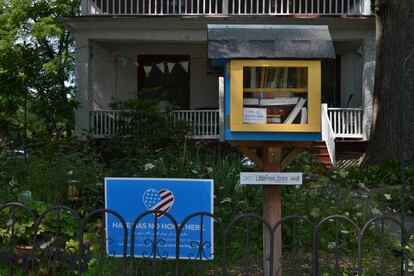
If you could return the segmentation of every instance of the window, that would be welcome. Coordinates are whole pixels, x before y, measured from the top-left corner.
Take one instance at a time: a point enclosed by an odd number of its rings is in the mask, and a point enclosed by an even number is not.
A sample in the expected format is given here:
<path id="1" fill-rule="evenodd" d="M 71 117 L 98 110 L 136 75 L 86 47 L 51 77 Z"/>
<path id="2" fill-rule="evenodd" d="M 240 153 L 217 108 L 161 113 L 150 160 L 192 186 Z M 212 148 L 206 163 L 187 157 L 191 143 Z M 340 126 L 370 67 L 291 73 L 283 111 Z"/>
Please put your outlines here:
<path id="1" fill-rule="evenodd" d="M 248 61 L 237 60 L 231 62 L 230 106 L 231 122 L 230 127 L 231 131 L 248 131 L 252 132 L 259 131 L 313 132 L 320 131 L 320 88 L 321 84 L 320 61 L 256 61 L 252 60 Z"/>

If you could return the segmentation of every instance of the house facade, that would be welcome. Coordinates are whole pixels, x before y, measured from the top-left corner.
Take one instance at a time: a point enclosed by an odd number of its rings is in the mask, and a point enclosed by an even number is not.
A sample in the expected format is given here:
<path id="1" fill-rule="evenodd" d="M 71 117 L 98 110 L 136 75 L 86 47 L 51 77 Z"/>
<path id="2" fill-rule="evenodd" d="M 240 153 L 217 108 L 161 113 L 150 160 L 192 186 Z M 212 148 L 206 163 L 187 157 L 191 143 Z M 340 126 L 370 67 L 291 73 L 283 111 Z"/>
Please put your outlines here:
<path id="1" fill-rule="evenodd" d="M 113 109 L 113 103 L 138 97 L 137 91 L 146 90 L 164 94 L 163 105 L 174 105 L 177 109 L 174 113 L 177 119 L 194 123 L 194 137 L 204 139 L 220 139 L 221 105 L 223 101 L 220 97 L 220 79 L 224 72 L 213 65 L 208 55 L 208 25 L 313 26 L 327 26 L 331 37 L 336 59 L 321 60 L 321 103 L 325 104 L 321 110 L 326 116 L 326 120 L 322 119 L 322 132 L 325 139 L 331 129 L 331 139 L 347 139 L 368 140 L 369 136 L 375 66 L 375 19 L 371 14 L 371 0 L 158 0 L 82 0 L 82 15 L 76 17 L 62 18 L 61 22 L 73 33 L 76 43 L 76 97 L 80 105 L 76 113 L 76 132 L 79 138 L 104 138 L 115 134 L 117 117 L 121 111 Z M 325 131 L 327 121 L 330 129 Z M 255 33 L 253 28 L 248 35 Z"/>

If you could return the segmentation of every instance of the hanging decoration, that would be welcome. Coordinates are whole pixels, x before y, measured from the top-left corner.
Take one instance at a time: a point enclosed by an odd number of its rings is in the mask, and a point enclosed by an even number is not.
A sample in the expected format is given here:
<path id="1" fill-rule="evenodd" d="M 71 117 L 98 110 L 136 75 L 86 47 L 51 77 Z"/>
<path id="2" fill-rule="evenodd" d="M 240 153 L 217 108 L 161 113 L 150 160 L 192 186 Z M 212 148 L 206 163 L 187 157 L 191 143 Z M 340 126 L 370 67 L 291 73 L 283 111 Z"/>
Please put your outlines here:
<path id="1" fill-rule="evenodd" d="M 179 65 L 187 74 L 189 71 L 189 67 L 190 63 L 189 61 L 171 62 L 163 61 L 161 62 L 153 65 L 143 66 L 146 78 L 148 78 L 153 69 L 156 68 L 162 73 L 165 73 L 172 74 L 173 71 L 176 65 Z M 121 55 L 117 53 L 115 53 L 113 57 L 113 60 L 115 64 L 120 64 L 125 68 L 129 63 L 133 64 L 137 67 L 139 67 L 139 65 L 138 61 L 129 58 Z"/>
<path id="2" fill-rule="evenodd" d="M 172 62 L 163 61 L 152 66 L 152 68 L 157 67 L 157 69 L 164 73 L 166 72 L 171 74 L 177 64 L 179 64 L 182 69 L 188 74 L 190 62 L 188 61 Z M 134 64 L 137 68 L 139 65 L 138 61 L 135 60 L 125 56 L 122 56 L 118 53 L 114 53 L 113 60 L 114 64 L 120 64 L 124 67 L 126 67 L 129 63 Z M 102 58 L 103 59 L 109 61 L 106 57 L 94 52 L 96 54 Z M 203 59 L 201 58 L 193 58 L 190 60 L 197 59 Z"/>
<path id="3" fill-rule="evenodd" d="M 156 67 L 163 73 L 165 73 L 165 63 L 163 62 L 156 64 Z"/>
<path id="4" fill-rule="evenodd" d="M 134 64 L 137 68 L 139 65 L 139 63 L 137 61 L 124 56 L 122 56 L 117 53 L 115 53 L 113 57 L 113 60 L 115 64 L 121 63 L 120 64 L 125 68 L 129 63 Z M 103 59 L 105 58 L 101 56 Z"/>
<path id="5" fill-rule="evenodd" d="M 143 66 L 145 73 L 146 77 L 148 78 L 151 72 L 153 67 L 151 66 Z"/>
<path id="6" fill-rule="evenodd" d="M 126 67 L 128 63 L 128 58 L 122 57 L 120 57 L 120 62 L 123 67 Z"/>
<path id="7" fill-rule="evenodd" d="M 115 54 L 114 57 L 114 63 L 117 64 L 118 64 L 120 56 L 118 55 L 120 54 Z"/>
<path id="8" fill-rule="evenodd" d="M 167 61 L 168 73 L 170 73 L 171 74 L 174 68 L 175 64 L 176 63 L 168 62 Z"/>
<path id="9" fill-rule="evenodd" d="M 185 72 L 188 73 L 189 67 L 189 62 L 187 61 L 183 61 L 179 62 L 179 63 Z"/>

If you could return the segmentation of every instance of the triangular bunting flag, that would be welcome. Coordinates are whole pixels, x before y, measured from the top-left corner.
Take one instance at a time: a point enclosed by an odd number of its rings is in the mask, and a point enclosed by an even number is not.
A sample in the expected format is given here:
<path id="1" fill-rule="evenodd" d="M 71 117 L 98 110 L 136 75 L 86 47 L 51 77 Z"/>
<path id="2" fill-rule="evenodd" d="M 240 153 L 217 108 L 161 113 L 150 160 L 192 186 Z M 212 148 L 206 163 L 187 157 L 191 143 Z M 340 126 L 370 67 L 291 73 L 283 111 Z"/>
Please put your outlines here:
<path id="1" fill-rule="evenodd" d="M 180 63 L 181 67 L 183 68 L 186 73 L 188 73 L 189 66 L 189 62 L 187 61 L 183 61 L 181 62 Z"/>
<path id="2" fill-rule="evenodd" d="M 175 65 L 175 63 L 167 62 L 168 72 L 171 73 L 172 73 L 173 69 Z"/>
<path id="3" fill-rule="evenodd" d="M 137 61 L 134 61 L 134 63 L 138 68 L 139 64 Z"/>
<path id="4" fill-rule="evenodd" d="M 114 57 L 114 63 L 117 64 L 119 60 L 119 56 L 120 58 L 119 54 L 115 54 Z"/>
<path id="5" fill-rule="evenodd" d="M 163 73 L 165 73 L 165 63 L 163 62 L 156 64 L 156 67 Z"/>
<path id="6" fill-rule="evenodd" d="M 120 61 L 123 67 L 127 67 L 126 66 L 128 62 L 128 59 L 124 57 L 120 57 Z"/>
<path id="7" fill-rule="evenodd" d="M 147 78 L 148 78 L 152 70 L 152 66 L 144 66 L 143 69 L 144 67 L 145 74 Z"/>

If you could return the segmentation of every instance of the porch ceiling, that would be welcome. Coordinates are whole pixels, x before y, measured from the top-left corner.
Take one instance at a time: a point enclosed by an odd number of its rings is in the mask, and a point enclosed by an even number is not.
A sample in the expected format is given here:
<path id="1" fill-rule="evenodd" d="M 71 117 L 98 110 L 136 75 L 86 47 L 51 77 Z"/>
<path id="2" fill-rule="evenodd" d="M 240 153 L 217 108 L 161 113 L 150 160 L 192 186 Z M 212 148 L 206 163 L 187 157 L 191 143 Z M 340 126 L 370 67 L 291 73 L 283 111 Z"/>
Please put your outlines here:
<path id="1" fill-rule="evenodd" d="M 239 16 L 166 16 L 159 17 L 149 16 L 87 16 L 65 17 L 58 18 L 59 23 L 72 30 L 78 30 L 82 29 L 91 30 L 126 29 L 197 29 L 206 30 L 206 24 L 278 24 L 297 25 L 328 25 L 330 29 L 335 28 L 341 29 L 364 30 L 375 30 L 375 17 L 371 16 L 273 16 L 268 17 L 250 16 L 239 15 Z"/>

